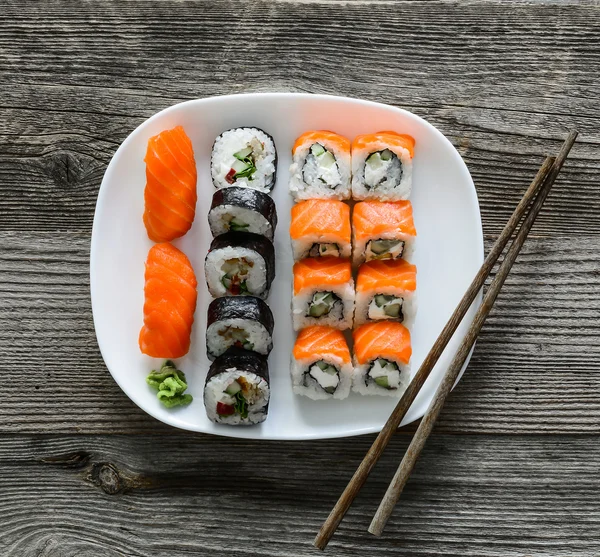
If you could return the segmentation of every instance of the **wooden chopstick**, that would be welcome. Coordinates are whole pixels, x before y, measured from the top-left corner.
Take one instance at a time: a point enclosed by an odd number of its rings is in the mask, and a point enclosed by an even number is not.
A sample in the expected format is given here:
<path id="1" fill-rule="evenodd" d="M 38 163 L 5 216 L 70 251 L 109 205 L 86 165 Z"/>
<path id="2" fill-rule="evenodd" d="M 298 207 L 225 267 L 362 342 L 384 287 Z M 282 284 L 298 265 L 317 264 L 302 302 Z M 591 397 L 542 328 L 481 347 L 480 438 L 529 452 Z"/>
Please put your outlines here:
<path id="1" fill-rule="evenodd" d="M 327 545 L 356 496 L 364 484 L 369 474 L 408 410 L 415 398 L 476 296 L 513 233 L 530 203 L 545 181 L 553 162 L 552 158 L 547 158 L 516 208 L 457 307 L 413 379 L 363 460 L 319 531 L 313 543 L 318 549 L 324 549 Z M 560 151 L 565 154 L 557 170 L 559 170 L 576 137 L 577 132 L 571 132 Z"/>
<path id="2" fill-rule="evenodd" d="M 417 430 L 378 508 L 368 531 L 375 535 L 381 534 L 395 506 L 446 400 L 491 309 L 522 247 L 537 216 L 547 197 L 555 179 L 559 172 L 577 135 L 576 131 L 572 132 L 563 146 L 546 179 L 531 207 L 488 289 L 481 305 L 451 364 L 446 371 L 430 405 Z"/>

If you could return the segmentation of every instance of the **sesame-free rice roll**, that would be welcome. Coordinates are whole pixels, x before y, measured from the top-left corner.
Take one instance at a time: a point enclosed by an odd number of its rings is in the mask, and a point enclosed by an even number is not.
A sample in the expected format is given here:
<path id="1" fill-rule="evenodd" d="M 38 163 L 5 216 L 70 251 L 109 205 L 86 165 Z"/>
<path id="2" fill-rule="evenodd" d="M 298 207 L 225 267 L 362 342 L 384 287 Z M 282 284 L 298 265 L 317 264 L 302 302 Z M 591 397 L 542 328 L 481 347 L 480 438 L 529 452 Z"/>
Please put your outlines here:
<path id="1" fill-rule="evenodd" d="M 346 203 L 337 200 L 311 199 L 295 204 L 291 211 L 290 235 L 292 244 L 294 259 L 298 260 L 307 257 L 316 257 L 331 256 L 347 258 L 351 256 L 351 237 L 350 208 Z"/>
<path id="2" fill-rule="evenodd" d="M 211 173 L 214 186 L 218 189 L 233 186 L 252 188 L 268 193 L 273 189 L 276 180 L 277 160 L 277 154 L 274 142 L 271 136 L 259 128 L 243 127 L 227 130 L 217 137 L 213 145 L 211 160 Z"/>
<path id="3" fill-rule="evenodd" d="M 352 143 L 352 197 L 359 200 L 368 199 L 377 199 L 383 201 L 391 201 L 409 199 L 412 187 L 412 172 L 415 140 L 410 136 L 390 131 L 383 131 L 376 133 L 357 136 Z"/>
<path id="4" fill-rule="evenodd" d="M 356 284 L 356 299 L 355 326 L 368 322 L 384 320 L 402 322 L 406 326 L 410 326 L 414 320 L 416 305 L 415 295 L 417 270 L 415 266 L 410 264 L 403 260 L 374 260 L 363 264 L 359 268 Z"/>
<path id="5" fill-rule="evenodd" d="M 293 270 L 293 288 L 292 311 L 294 329 L 298 330 L 311 325 L 327 325 L 342 330 L 352 327 L 354 308 L 354 285 L 352 275 L 351 264 L 349 260 L 331 256 L 316 258 L 307 258 L 295 263 Z"/>
<path id="6" fill-rule="evenodd" d="M 331 327 L 316 325 L 300 330 L 293 349 L 291 371 L 294 393 L 316 400 L 333 398 L 340 399 L 346 398 L 349 394 L 352 380 L 353 368 L 347 342 L 342 332 Z"/>
<path id="7" fill-rule="evenodd" d="M 354 207 L 352 218 L 354 252 L 353 253 L 354 262 L 357 266 L 364 261 L 392 259 L 401 259 L 410 260 L 417 232 L 414 226 L 412 204 L 408 201 L 384 202 L 370 200 L 357 203 Z"/>
<path id="8" fill-rule="evenodd" d="M 407 386 L 410 376 L 409 360 L 412 354 L 410 331 L 400 323 L 388 321 L 378 321 L 364 324 L 353 331 L 354 346 L 354 364 L 353 391 L 366 395 L 400 396 Z"/>
<path id="9" fill-rule="evenodd" d="M 290 175 L 289 190 L 295 200 L 299 200 L 315 198 L 324 199 L 351 199 L 351 148 L 349 139 L 330 131 L 321 130 L 307 132 L 298 137 L 292 149 L 292 163 L 290 167 Z"/>

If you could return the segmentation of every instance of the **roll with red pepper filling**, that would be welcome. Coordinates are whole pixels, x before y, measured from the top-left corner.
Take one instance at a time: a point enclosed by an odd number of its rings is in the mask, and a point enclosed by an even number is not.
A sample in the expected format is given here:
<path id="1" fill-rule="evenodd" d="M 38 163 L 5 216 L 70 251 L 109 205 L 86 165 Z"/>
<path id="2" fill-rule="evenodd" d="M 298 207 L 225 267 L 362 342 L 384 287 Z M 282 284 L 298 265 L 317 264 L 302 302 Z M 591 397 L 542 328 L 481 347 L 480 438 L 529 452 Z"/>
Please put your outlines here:
<path id="1" fill-rule="evenodd" d="M 214 361 L 210 367 L 207 377 L 204 390 L 204 402 L 208 418 L 213 422 L 231 425 L 253 425 L 266 420 L 270 395 L 267 359 L 259 354 L 235 347 L 231 347 Z"/>

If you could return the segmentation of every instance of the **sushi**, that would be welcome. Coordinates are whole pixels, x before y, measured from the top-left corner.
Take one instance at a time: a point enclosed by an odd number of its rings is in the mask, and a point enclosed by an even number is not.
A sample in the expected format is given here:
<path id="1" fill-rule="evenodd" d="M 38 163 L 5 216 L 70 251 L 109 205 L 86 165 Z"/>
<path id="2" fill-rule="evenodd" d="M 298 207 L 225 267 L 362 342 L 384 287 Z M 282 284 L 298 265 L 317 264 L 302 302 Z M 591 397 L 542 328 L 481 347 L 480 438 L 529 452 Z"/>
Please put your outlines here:
<path id="1" fill-rule="evenodd" d="M 300 136 L 296 141 L 292 150 L 292 163 L 290 167 L 290 175 L 289 190 L 295 200 L 316 198 L 325 199 L 351 199 L 351 147 L 348 139 L 333 132 L 327 131 L 309 131 Z"/>
<path id="2" fill-rule="evenodd" d="M 345 337 L 341 331 L 326 326 L 314 325 L 301 330 L 297 338 L 293 349 L 291 370 L 293 390 L 296 394 L 303 395 L 314 400 L 331 398 L 342 399 L 349 395 L 352 381 L 353 369 L 350 354 Z"/>
<path id="3" fill-rule="evenodd" d="M 353 391 L 366 395 L 399 396 L 405 389 L 410 376 L 409 362 L 412 352 L 410 334 L 409 330 L 401 323 L 386 321 L 379 321 L 362 325 L 353 332 L 354 346 L 354 362 Z"/>
<path id="4" fill-rule="evenodd" d="M 272 241 L 277 222 L 277 216 L 275 204 L 270 196 L 258 190 L 241 187 L 233 186 L 218 190 L 214 193 L 208 217 L 210 228 L 214 237 L 229 231 L 235 231 L 250 232 L 262 235 Z"/>
<path id="5" fill-rule="evenodd" d="M 205 260 L 205 276 L 210 293 L 214 297 L 238 295 L 252 295 L 266 299 L 275 274 L 275 257 L 273 245 L 266 237 L 257 234 L 246 232 L 228 232 L 214 238 Z"/>
<path id="6" fill-rule="evenodd" d="M 271 191 L 275 184 L 276 178 L 277 156 L 275 145 L 271 136 L 258 128 L 244 127 L 226 131 L 216 138 L 213 146 L 211 160 L 211 173 L 214 186 L 218 189 L 234 186 L 253 188 L 267 193 Z"/>
<path id="7" fill-rule="evenodd" d="M 356 284 L 356 299 L 355 326 L 371 321 L 390 320 L 402 322 L 407 326 L 413 323 L 416 306 L 416 302 L 414 294 L 416 289 L 416 267 L 403 260 L 373 260 L 362 265 L 359 269 Z"/>
<path id="8" fill-rule="evenodd" d="M 249 351 L 233 347 L 214 360 L 209 369 L 204 388 L 204 402 L 208 418 L 213 422 L 231 425 L 253 425 L 264 421 L 267 417 L 270 394 L 268 365 L 265 357 Z"/>
<path id="9" fill-rule="evenodd" d="M 263 355 L 269 355 L 273 345 L 272 338 L 274 323 L 272 312 L 266 303 L 260 299 L 252 296 L 232 296 L 218 298 L 212 301 L 208 308 L 206 338 L 207 356 L 212 360 L 219 356 L 232 346 L 256 352 Z"/>
<path id="10" fill-rule="evenodd" d="M 411 136 L 399 134 L 392 131 L 385 131 L 376 133 L 357 136 L 352 143 L 352 197 L 357 200 L 370 199 L 377 199 L 383 201 L 392 201 L 409 199 L 412 187 L 412 163 L 415 141 Z"/>
<path id="11" fill-rule="evenodd" d="M 188 352 L 190 345 L 190 338 L 197 298 L 197 281 L 190 262 L 184 253 L 168 243 L 153 245 L 148 254 L 145 269 L 145 283 L 144 290 L 145 300 L 143 308 L 144 324 L 139 335 L 139 345 L 142 353 L 152 357 L 169 359 L 182 357 Z"/>
<path id="12" fill-rule="evenodd" d="M 364 201 L 355 204 L 352 218 L 354 247 L 353 256 L 355 265 L 375 259 L 410 259 L 416 234 L 413 218 L 412 206 L 409 201 L 386 202 L 372 201 Z"/>
<path id="13" fill-rule="evenodd" d="M 296 203 L 291 210 L 290 236 L 292 241 L 294 259 L 298 260 L 307 257 L 334 256 L 348 258 L 351 254 L 351 240 L 350 209 L 348 205 L 340 201 L 334 200 L 326 200 L 312 199 Z"/>
<path id="14" fill-rule="evenodd" d="M 298 330 L 311 325 L 326 325 L 342 330 L 351 328 L 354 311 L 354 286 L 350 261 L 331 256 L 316 258 L 309 258 L 296 262 L 293 268 L 293 287 L 292 314 L 294 329 Z"/>
<path id="15" fill-rule="evenodd" d="M 197 196 L 196 186 L 197 174 L 192 144 L 181 125 L 170 130 L 166 130 L 151 138 L 148 142 L 146 155 L 144 160 L 146 164 L 146 185 L 144 193 L 145 206 L 143 220 L 149 238 L 155 242 L 166 242 L 182 236 L 191 228 L 195 215 Z"/>

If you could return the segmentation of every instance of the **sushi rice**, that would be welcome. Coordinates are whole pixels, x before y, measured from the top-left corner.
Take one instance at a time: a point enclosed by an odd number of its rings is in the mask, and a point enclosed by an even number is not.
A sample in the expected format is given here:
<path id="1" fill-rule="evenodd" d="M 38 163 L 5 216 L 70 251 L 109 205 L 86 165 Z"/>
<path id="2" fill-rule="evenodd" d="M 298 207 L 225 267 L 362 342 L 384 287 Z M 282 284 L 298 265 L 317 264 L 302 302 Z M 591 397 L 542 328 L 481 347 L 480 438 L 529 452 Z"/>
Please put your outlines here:
<path id="1" fill-rule="evenodd" d="M 248 128 L 244 127 L 228 130 L 217 137 L 213 146 L 211 161 L 211 172 L 214 186 L 218 189 L 234 186 L 253 188 L 267 193 L 271 191 L 275 183 L 277 160 L 277 155 L 275 145 L 271 136 L 257 128 Z"/>

